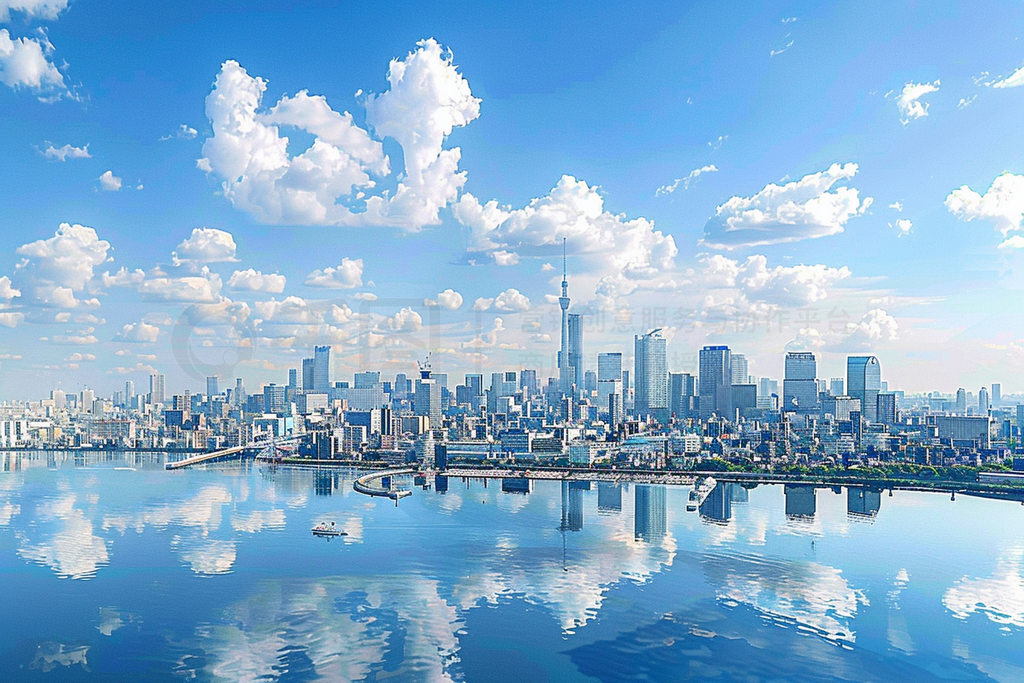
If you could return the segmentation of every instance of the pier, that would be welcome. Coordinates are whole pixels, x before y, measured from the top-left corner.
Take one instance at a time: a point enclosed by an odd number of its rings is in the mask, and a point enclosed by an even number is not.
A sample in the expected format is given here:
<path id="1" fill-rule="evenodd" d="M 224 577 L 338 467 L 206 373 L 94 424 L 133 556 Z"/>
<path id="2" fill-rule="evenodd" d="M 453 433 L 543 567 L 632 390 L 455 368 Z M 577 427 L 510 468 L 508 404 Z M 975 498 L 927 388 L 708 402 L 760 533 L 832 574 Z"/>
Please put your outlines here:
<path id="1" fill-rule="evenodd" d="M 394 489 L 389 486 L 385 487 L 382 480 L 395 476 L 415 474 L 416 468 L 404 468 L 378 471 L 361 476 L 354 481 L 353 488 L 356 492 L 373 497 L 386 497 L 398 502 L 401 498 L 411 495 L 411 491 L 406 489 Z"/>

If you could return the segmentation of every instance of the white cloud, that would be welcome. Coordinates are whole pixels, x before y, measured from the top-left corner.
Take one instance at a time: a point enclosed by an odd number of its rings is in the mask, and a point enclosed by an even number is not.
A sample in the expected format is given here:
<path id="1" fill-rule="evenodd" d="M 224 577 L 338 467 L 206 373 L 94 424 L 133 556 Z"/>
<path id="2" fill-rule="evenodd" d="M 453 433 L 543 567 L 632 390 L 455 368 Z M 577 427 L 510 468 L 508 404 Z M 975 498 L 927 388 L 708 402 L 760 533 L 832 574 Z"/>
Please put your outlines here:
<path id="1" fill-rule="evenodd" d="M 661 186 L 655 191 L 655 196 L 659 196 L 672 193 L 676 191 L 681 183 L 684 190 L 689 189 L 690 185 L 694 182 L 703 174 L 714 172 L 718 171 L 717 167 L 712 164 L 695 169 L 683 178 L 676 178 L 673 183 Z"/>
<path id="2" fill-rule="evenodd" d="M 713 287 L 737 288 L 748 300 L 778 305 L 804 306 L 827 298 L 827 288 L 852 275 L 848 268 L 831 268 L 822 264 L 768 267 L 766 257 L 762 255 L 752 255 L 744 262 L 735 261 L 720 255 L 702 256 L 702 278 L 707 285 Z"/>
<path id="3" fill-rule="evenodd" d="M 1003 242 L 998 245 L 999 249 L 1013 250 L 1020 249 L 1024 249 L 1024 237 L 1017 235 L 1013 235 L 1004 240 Z"/>
<path id="4" fill-rule="evenodd" d="M 523 312 L 531 309 L 531 303 L 528 297 L 524 295 L 516 289 L 511 288 L 502 292 L 493 298 L 477 298 L 472 309 L 478 311 L 483 311 L 492 309 L 507 312 Z"/>
<path id="5" fill-rule="evenodd" d="M 403 60 L 393 60 L 388 76 L 389 91 L 366 98 L 366 121 L 380 139 L 391 137 L 402 146 L 405 167 L 394 189 L 366 196 L 378 186 L 375 178 L 389 177 L 393 171 L 380 143 L 355 124 L 350 113 L 333 110 L 322 96 L 311 96 L 305 90 L 292 97 L 285 96 L 269 111 L 261 108 L 267 83 L 249 75 L 236 61 L 225 62 L 205 103 L 214 136 L 206 140 L 198 167 L 223 179 L 223 194 L 237 207 L 268 223 L 299 224 L 384 225 L 413 229 L 439 222 L 438 211 L 455 199 L 466 178 L 458 169 L 460 149 L 442 149 L 445 139 L 455 126 L 464 126 L 479 115 L 479 100 L 471 96 L 468 84 L 436 41 L 423 41 Z M 314 143 L 299 155 L 288 154 L 288 138 L 281 135 L 281 127 L 294 127 L 314 136 Z"/>
<path id="6" fill-rule="evenodd" d="M 65 360 L 68 362 L 72 362 L 76 363 L 81 362 L 88 362 L 95 361 L 97 357 L 93 354 L 87 353 L 74 352 Z"/>
<path id="7" fill-rule="evenodd" d="M 148 300 L 187 303 L 217 303 L 220 299 L 220 291 L 222 287 L 221 277 L 204 266 L 199 275 L 175 278 L 162 274 L 155 274 L 138 283 L 137 288 L 144 298 Z"/>
<path id="8" fill-rule="evenodd" d="M 1000 89 L 1018 87 L 1024 84 L 1024 66 L 1015 71 L 1009 76 L 993 84 L 992 87 Z"/>
<path id="9" fill-rule="evenodd" d="M 419 331 L 422 327 L 422 318 L 419 313 L 408 307 L 404 307 L 392 317 L 386 319 L 385 324 L 386 328 L 392 331 L 399 332 L 414 332 Z"/>
<path id="10" fill-rule="evenodd" d="M 339 266 L 315 270 L 308 275 L 305 281 L 305 286 L 330 289 L 350 289 L 362 286 L 363 260 L 344 257 Z"/>
<path id="11" fill-rule="evenodd" d="M 158 340 L 160 332 L 159 327 L 142 321 L 135 323 L 131 323 L 124 325 L 120 333 L 116 335 L 115 340 L 124 342 L 135 343 L 154 343 Z"/>
<path id="12" fill-rule="evenodd" d="M 514 252 L 511 252 L 503 250 L 499 250 L 492 252 L 492 256 L 496 265 L 501 266 L 511 266 L 519 263 L 519 255 Z"/>
<path id="13" fill-rule="evenodd" d="M 180 124 L 178 128 L 171 134 L 159 138 L 160 141 L 164 141 L 174 139 L 178 139 L 191 140 L 196 138 L 198 134 L 197 130 L 185 124 Z"/>
<path id="14" fill-rule="evenodd" d="M 728 138 L 728 135 L 721 135 L 706 144 L 713 149 L 711 150 L 716 150 L 720 148 Z"/>
<path id="15" fill-rule="evenodd" d="M 46 149 L 41 153 L 48 159 L 64 162 L 69 159 L 92 158 L 88 150 L 89 145 L 87 144 L 82 147 L 76 147 L 69 144 L 66 144 L 59 148 L 55 148 L 53 145 L 48 143 Z"/>
<path id="16" fill-rule="evenodd" d="M 15 327 L 22 322 L 23 322 L 25 317 L 23 313 L 19 312 L 6 312 L 0 312 L 0 326 L 11 328 Z"/>
<path id="17" fill-rule="evenodd" d="M 1021 230 L 1024 217 L 1024 175 L 1017 175 L 1007 172 L 996 177 L 989 189 L 982 195 L 965 185 L 950 193 L 945 200 L 946 209 L 959 219 L 968 222 L 977 219 L 991 220 L 1005 237 L 1011 232 Z"/>
<path id="18" fill-rule="evenodd" d="M 703 244 L 713 248 L 726 249 L 791 242 L 828 236 L 842 232 L 847 221 L 866 212 L 873 200 L 869 198 L 860 201 L 858 190 L 850 187 L 839 187 L 832 189 L 835 184 L 850 180 L 858 171 L 858 164 L 848 163 L 844 165 L 834 164 L 828 169 L 782 185 L 770 184 L 751 197 L 734 196 L 716 209 L 716 215 L 706 222 Z"/>
<path id="19" fill-rule="evenodd" d="M 7 29 L 0 29 L 0 82 L 14 89 L 26 88 L 41 94 L 66 90 L 62 74 L 47 57 L 52 48 L 46 39 L 18 38 L 12 39 Z M 4 14 L 6 8 L 0 3 L 0 17 Z"/>
<path id="20" fill-rule="evenodd" d="M 50 339 L 54 344 L 76 346 L 91 345 L 100 342 L 95 335 L 89 333 L 87 334 L 55 335 Z"/>
<path id="21" fill-rule="evenodd" d="M 41 306 L 71 308 L 92 302 L 76 300 L 75 293 L 84 291 L 93 278 L 94 269 L 106 261 L 110 243 L 99 239 L 95 229 L 85 226 L 62 223 L 52 238 L 40 240 L 23 245 L 16 250 L 18 254 L 27 258 L 17 266 L 15 277 L 19 289 L 25 292 L 26 303 Z"/>
<path id="22" fill-rule="evenodd" d="M 374 301 L 378 299 L 377 295 L 370 292 L 359 292 L 352 295 L 352 299 L 363 301 Z"/>
<path id="23" fill-rule="evenodd" d="M 308 302 L 300 297 L 289 296 L 280 301 L 275 299 L 255 303 L 256 316 L 263 322 L 306 325 L 322 323 L 323 316 L 312 308 Z"/>
<path id="24" fill-rule="evenodd" d="M 895 201 L 887 207 L 893 209 L 898 212 L 902 212 L 904 207 L 900 201 Z"/>
<path id="25" fill-rule="evenodd" d="M 237 262 L 237 246 L 231 233 L 218 229 L 202 227 L 193 229 L 191 235 L 178 245 L 177 250 L 171 255 L 175 265 L 227 262 Z"/>
<path id="26" fill-rule="evenodd" d="M 12 12 L 22 13 L 26 19 L 55 20 L 61 12 L 67 8 L 70 0 L 0 0 L 0 22 L 10 22 Z"/>
<path id="27" fill-rule="evenodd" d="M 901 121 L 905 126 L 912 120 L 928 116 L 929 103 L 921 102 L 919 98 L 939 90 L 940 81 L 936 80 L 932 83 L 917 83 L 909 82 L 905 84 L 897 98 L 896 102 L 901 117 Z"/>
<path id="28" fill-rule="evenodd" d="M 13 287 L 11 279 L 7 276 L 2 276 L 0 279 L 0 298 L 8 301 L 21 296 L 21 292 Z"/>
<path id="29" fill-rule="evenodd" d="M 286 283 L 286 276 L 274 273 L 265 274 L 254 269 L 250 268 L 242 271 L 235 271 L 230 277 L 227 284 L 229 288 L 241 291 L 250 291 L 272 293 L 283 293 Z"/>
<path id="30" fill-rule="evenodd" d="M 898 339 L 898 324 L 895 318 L 882 309 L 873 309 L 863 316 L 862 320 L 857 323 L 848 323 L 846 327 L 846 338 L 842 343 L 842 347 L 848 350 L 868 350 L 881 341 L 889 341 Z"/>
<path id="31" fill-rule="evenodd" d="M 547 196 L 533 200 L 523 209 L 510 210 L 500 209 L 494 200 L 483 205 L 471 194 L 465 193 L 453 210 L 457 219 L 471 229 L 470 243 L 475 250 L 491 253 L 499 251 L 514 251 L 521 256 L 550 256 L 551 252 L 559 250 L 564 237 L 571 254 L 592 261 L 590 267 L 601 275 L 616 274 L 633 280 L 652 278 L 662 271 L 673 267 L 677 249 L 673 238 L 655 230 L 652 222 L 644 218 L 628 220 L 621 214 L 613 214 L 605 210 L 603 197 L 585 182 L 565 174 Z"/>
<path id="32" fill-rule="evenodd" d="M 432 306 L 437 306 L 449 310 L 456 310 L 461 307 L 464 300 L 462 295 L 453 289 L 449 288 L 437 294 L 436 299 L 426 299 L 423 305 Z"/>
<path id="33" fill-rule="evenodd" d="M 100 184 L 100 188 L 105 191 L 119 191 L 122 187 L 123 182 L 121 178 L 113 174 L 111 170 L 106 170 L 98 179 Z"/>
<path id="34" fill-rule="evenodd" d="M 897 229 L 899 237 L 909 234 L 912 230 L 913 225 L 911 220 L 907 219 L 899 219 L 888 225 Z"/>

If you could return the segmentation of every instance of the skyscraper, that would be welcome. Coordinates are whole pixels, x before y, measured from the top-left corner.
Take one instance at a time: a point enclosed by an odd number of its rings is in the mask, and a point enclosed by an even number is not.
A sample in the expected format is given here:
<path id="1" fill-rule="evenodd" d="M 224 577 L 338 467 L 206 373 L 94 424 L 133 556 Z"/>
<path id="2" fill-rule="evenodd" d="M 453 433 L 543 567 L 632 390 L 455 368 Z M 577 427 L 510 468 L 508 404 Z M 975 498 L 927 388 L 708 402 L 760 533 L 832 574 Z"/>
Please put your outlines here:
<path id="1" fill-rule="evenodd" d="M 747 358 L 742 354 L 731 354 L 731 385 L 738 385 L 747 384 L 749 377 L 749 368 Z"/>
<path id="2" fill-rule="evenodd" d="M 818 411 L 818 395 L 816 377 L 816 359 L 813 353 L 807 352 L 788 352 L 785 361 L 785 374 L 783 390 L 783 411 L 806 413 Z"/>
<path id="3" fill-rule="evenodd" d="M 206 377 L 206 393 L 207 397 L 212 397 L 217 395 L 220 393 L 219 388 L 219 378 L 216 376 Z"/>
<path id="4" fill-rule="evenodd" d="M 991 399 L 993 407 L 999 407 L 1001 404 L 1001 383 L 993 383 L 991 386 Z"/>
<path id="5" fill-rule="evenodd" d="M 989 392 L 986 387 L 981 387 L 978 396 L 978 401 L 979 415 L 987 415 L 991 407 L 991 401 Z"/>
<path id="6" fill-rule="evenodd" d="M 666 347 L 666 340 L 660 335 L 660 328 L 635 337 L 635 404 L 634 413 L 640 417 L 652 416 L 659 412 L 663 419 L 668 409 L 668 377 Z"/>
<path id="7" fill-rule="evenodd" d="M 311 358 L 307 358 L 302 360 L 302 383 L 301 388 L 308 393 L 314 391 L 315 359 Z"/>
<path id="8" fill-rule="evenodd" d="M 956 401 L 955 412 L 960 415 L 967 415 L 967 398 L 965 389 L 959 388 L 956 393 Z"/>
<path id="9" fill-rule="evenodd" d="M 581 316 L 577 314 L 568 314 L 568 362 L 572 372 L 572 381 L 576 386 L 577 390 L 583 389 L 585 384 L 585 372 L 583 356 L 583 333 Z"/>
<path id="10" fill-rule="evenodd" d="M 166 396 L 165 389 L 165 376 L 162 374 L 154 374 L 150 376 L 150 402 L 154 404 L 164 404 Z"/>
<path id="11" fill-rule="evenodd" d="M 319 392 L 328 392 L 330 388 L 330 360 L 331 346 L 316 346 L 314 349 L 313 382 L 313 390 Z"/>
<path id="12" fill-rule="evenodd" d="M 728 417 L 732 415 L 731 400 L 732 366 L 731 359 L 731 352 L 728 346 L 705 346 L 699 353 L 699 410 L 701 419 L 706 419 L 716 413 L 721 416 Z"/>
<path id="13" fill-rule="evenodd" d="M 847 392 L 850 396 L 861 400 L 862 416 L 872 422 L 877 421 L 877 396 L 881 389 L 880 366 L 878 359 L 873 356 L 850 356 L 847 363 Z"/>
<path id="14" fill-rule="evenodd" d="M 569 353 L 570 349 L 569 334 L 568 310 L 570 303 L 567 286 L 566 261 L 566 241 L 563 237 L 563 279 L 561 283 L 561 295 L 558 301 L 561 309 L 561 342 L 558 356 L 559 386 L 561 393 L 568 393 L 574 378 L 574 374 L 569 363 Z"/>
<path id="15" fill-rule="evenodd" d="M 442 425 L 442 411 L 440 386 L 431 376 L 429 363 L 421 368 L 421 377 L 416 381 L 414 399 L 414 414 L 428 417 L 430 429 L 440 429 Z"/>
<path id="16" fill-rule="evenodd" d="M 678 419 L 690 417 L 692 408 L 692 398 L 695 394 L 695 378 L 687 373 L 669 373 L 669 404 L 670 412 Z"/>
<path id="17" fill-rule="evenodd" d="M 597 377 L 598 405 L 604 410 L 608 405 L 608 396 L 614 393 L 622 393 L 622 353 L 599 353 L 597 359 Z"/>
<path id="18" fill-rule="evenodd" d="M 843 378 L 831 378 L 829 384 L 829 391 L 832 396 L 845 396 L 845 386 Z"/>
<path id="19" fill-rule="evenodd" d="M 129 380 L 125 382 L 125 408 L 132 408 L 135 400 L 135 385 L 133 381 Z"/>

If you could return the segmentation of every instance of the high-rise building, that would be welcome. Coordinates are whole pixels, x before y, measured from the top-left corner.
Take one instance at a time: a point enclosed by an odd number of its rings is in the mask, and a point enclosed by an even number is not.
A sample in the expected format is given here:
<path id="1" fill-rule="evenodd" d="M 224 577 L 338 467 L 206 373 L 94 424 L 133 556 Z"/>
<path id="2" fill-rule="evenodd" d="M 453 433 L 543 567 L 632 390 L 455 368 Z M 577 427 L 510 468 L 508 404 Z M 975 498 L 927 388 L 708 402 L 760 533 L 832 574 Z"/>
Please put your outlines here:
<path id="1" fill-rule="evenodd" d="M 568 314 L 569 355 L 568 360 L 572 373 L 573 381 L 578 391 L 585 387 L 585 372 L 583 354 L 583 336 L 582 319 L 579 314 Z"/>
<path id="2" fill-rule="evenodd" d="M 1001 383 L 993 383 L 991 386 L 991 399 L 993 407 L 999 407 L 1001 404 Z"/>
<path id="3" fill-rule="evenodd" d="M 876 421 L 877 396 L 881 389 L 880 366 L 878 359 L 873 356 L 850 356 L 847 362 L 847 393 L 851 396 L 861 400 L 863 418 L 872 422 Z"/>
<path id="4" fill-rule="evenodd" d="M 331 346 L 316 346 L 314 349 L 313 382 L 313 390 L 320 392 L 329 392 L 330 388 L 330 362 Z"/>
<path id="5" fill-rule="evenodd" d="M 886 392 L 877 394 L 876 421 L 879 423 L 891 426 L 897 422 L 897 397 L 895 393 Z"/>
<path id="6" fill-rule="evenodd" d="M 299 387 L 299 383 L 298 370 L 294 368 L 288 369 L 288 380 L 287 389 L 293 394 Z"/>
<path id="7" fill-rule="evenodd" d="M 302 383 L 301 388 L 305 391 L 310 392 L 314 391 L 315 385 L 315 358 L 307 358 L 302 360 Z"/>
<path id="8" fill-rule="evenodd" d="M 742 354 L 731 354 L 731 385 L 739 385 L 748 384 L 749 374 L 749 368 L 747 358 Z"/>
<path id="9" fill-rule="evenodd" d="M 263 391 L 264 403 L 264 411 L 270 413 L 281 413 L 285 412 L 286 402 L 286 387 L 272 383 L 265 386 Z"/>
<path id="10" fill-rule="evenodd" d="M 599 353 L 597 359 L 598 368 L 597 375 L 598 405 L 606 408 L 609 395 L 617 392 L 622 394 L 622 353 Z"/>
<path id="11" fill-rule="evenodd" d="M 421 377 L 416 382 L 414 400 L 414 414 L 428 417 L 429 429 L 440 429 L 443 424 L 440 385 L 431 377 L 429 366 L 421 371 Z"/>
<path id="12" fill-rule="evenodd" d="M 692 405 L 696 387 L 696 378 L 688 373 L 669 373 L 669 410 L 678 419 L 689 418 L 692 414 Z"/>
<path id="13" fill-rule="evenodd" d="M 569 354 L 570 350 L 569 333 L 568 310 L 570 303 L 570 299 L 568 295 L 567 282 L 566 253 L 565 255 L 566 242 L 563 237 L 563 279 L 561 283 L 561 295 L 558 300 L 561 311 L 561 337 L 560 350 L 558 355 L 559 387 L 562 394 L 568 393 L 574 380 L 574 373 L 569 363 Z"/>
<path id="14" fill-rule="evenodd" d="M 806 413 L 816 412 L 819 407 L 816 377 L 816 359 L 813 353 L 807 352 L 788 352 L 785 361 L 785 376 L 783 384 L 783 411 Z"/>
<path id="15" fill-rule="evenodd" d="M 368 371 L 354 374 L 354 389 L 366 389 L 376 387 L 380 382 L 380 372 L 374 372 Z"/>
<path id="16" fill-rule="evenodd" d="M 519 386 L 524 392 L 527 398 L 534 396 L 539 392 L 539 384 L 536 370 L 529 370 L 525 369 L 520 371 L 519 376 Z"/>
<path id="17" fill-rule="evenodd" d="M 707 419 L 715 414 L 725 417 L 732 415 L 731 397 L 732 372 L 731 351 L 728 346 L 705 346 L 699 353 L 699 411 L 701 419 Z"/>
<path id="18" fill-rule="evenodd" d="M 967 397 L 965 389 L 959 388 L 956 393 L 955 408 L 955 412 L 960 415 L 967 415 Z"/>
<path id="19" fill-rule="evenodd" d="M 991 401 L 989 392 L 986 387 L 981 387 L 978 396 L 978 406 L 980 415 L 987 415 L 991 407 Z"/>
<path id="20" fill-rule="evenodd" d="M 150 402 L 154 404 L 163 404 L 166 399 L 165 374 L 154 374 L 150 376 Z"/>
<path id="21" fill-rule="evenodd" d="M 219 388 L 219 378 L 216 376 L 206 377 L 206 394 L 208 398 L 218 395 L 220 393 Z"/>
<path id="22" fill-rule="evenodd" d="M 1024 438 L 1024 405 L 1018 404 L 1016 407 L 1016 412 L 1017 426 L 1020 434 Z"/>
<path id="23" fill-rule="evenodd" d="M 135 400 L 135 385 L 133 381 L 129 380 L 125 384 L 125 407 L 129 409 L 133 407 Z"/>
<path id="24" fill-rule="evenodd" d="M 843 378 L 831 378 L 829 384 L 829 392 L 831 395 L 836 397 L 845 395 L 844 382 Z"/>
<path id="25" fill-rule="evenodd" d="M 656 329 L 643 335 L 636 335 L 635 340 L 634 365 L 635 369 L 635 402 L 634 413 L 641 417 L 653 416 L 660 413 L 662 418 L 669 408 L 668 397 L 668 376 L 666 346 L 666 340 L 660 333 L 660 329 Z"/>
<path id="26" fill-rule="evenodd" d="M 465 386 L 469 387 L 471 396 L 481 396 L 483 393 L 483 374 L 472 373 L 474 374 L 465 374 Z"/>

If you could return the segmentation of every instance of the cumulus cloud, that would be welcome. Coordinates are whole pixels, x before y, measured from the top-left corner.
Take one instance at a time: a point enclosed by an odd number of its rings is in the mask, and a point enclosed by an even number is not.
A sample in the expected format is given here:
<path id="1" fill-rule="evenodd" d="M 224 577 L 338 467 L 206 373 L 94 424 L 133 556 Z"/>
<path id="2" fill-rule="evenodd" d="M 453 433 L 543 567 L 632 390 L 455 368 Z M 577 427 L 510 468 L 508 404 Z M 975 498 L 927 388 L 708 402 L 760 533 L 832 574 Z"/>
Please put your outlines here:
<path id="1" fill-rule="evenodd" d="M 768 267 L 766 257 L 762 255 L 749 256 L 745 262 L 736 261 L 720 255 L 711 255 L 701 257 L 702 278 L 709 287 L 737 288 L 748 300 L 778 305 L 804 306 L 827 298 L 827 289 L 838 282 L 849 277 L 851 273 L 847 267 L 832 268 L 822 264 Z"/>
<path id="2" fill-rule="evenodd" d="M 400 310 L 392 317 L 386 319 L 384 323 L 384 327 L 389 330 L 395 332 L 414 332 L 419 331 L 422 327 L 422 316 L 412 308 L 406 307 Z"/>
<path id="3" fill-rule="evenodd" d="M 210 271 L 208 267 L 204 267 L 198 275 L 182 277 L 171 277 L 159 272 L 147 277 L 136 285 L 137 289 L 146 300 L 184 303 L 217 303 L 220 299 L 220 291 L 222 287 L 222 281 L 219 275 Z"/>
<path id="4" fill-rule="evenodd" d="M 845 341 L 845 346 L 852 349 L 867 349 L 881 341 L 889 341 L 898 339 L 898 332 L 899 326 L 895 318 L 882 309 L 873 309 L 864 315 L 860 322 L 847 324 L 847 337 Z"/>
<path id="5" fill-rule="evenodd" d="M 896 100 L 902 123 L 906 126 L 911 120 L 924 117 L 928 115 L 929 104 L 921 101 L 922 97 L 939 90 L 940 81 L 936 80 L 932 83 L 919 83 L 909 82 L 904 85 Z"/>
<path id="6" fill-rule="evenodd" d="M 1018 87 L 1024 84 L 1024 66 L 1015 71 L 1009 76 L 994 83 L 992 87 L 1000 89 Z"/>
<path id="7" fill-rule="evenodd" d="M 378 139 L 355 124 L 352 115 L 332 109 L 324 97 L 301 92 L 293 97 L 285 96 L 268 111 L 261 106 L 267 82 L 249 75 L 236 61 L 225 62 L 205 103 L 214 136 L 205 141 L 198 168 L 223 179 L 223 193 L 235 207 L 250 213 L 262 222 L 292 224 L 385 225 L 414 229 L 439 222 L 438 211 L 456 198 L 466 176 L 457 169 L 462 150 L 442 148 L 453 128 L 465 125 L 479 115 L 479 101 L 471 95 L 467 81 L 457 71 L 451 56 L 434 39 L 421 42 L 404 60 L 393 60 L 388 74 L 389 90 L 366 98 L 366 120 Z M 387 136 L 401 144 L 406 165 L 393 191 L 383 190 L 367 197 L 377 186 L 377 180 L 393 173 L 380 141 Z M 294 156 L 287 151 L 289 139 L 281 134 L 281 128 L 297 128 L 315 137 L 311 147 Z"/>
<path id="8" fill-rule="evenodd" d="M 728 249 L 791 242 L 828 236 L 842 232 L 847 221 L 866 212 L 873 200 L 869 198 L 860 199 L 858 190 L 850 187 L 833 187 L 854 177 L 858 171 L 858 164 L 848 163 L 844 165 L 834 164 L 828 169 L 782 185 L 770 184 L 751 197 L 735 196 L 716 208 L 716 214 L 705 224 L 705 236 L 701 244 L 718 249 Z"/>
<path id="9" fill-rule="evenodd" d="M 998 247 L 1000 249 L 1009 250 L 1024 249 L 1024 237 L 1018 235 L 1014 235 L 1004 240 Z"/>
<path id="10" fill-rule="evenodd" d="M 119 191 L 122 187 L 123 182 L 121 177 L 115 176 L 110 170 L 106 170 L 98 179 L 102 191 Z"/>
<path id="11" fill-rule="evenodd" d="M 12 38 L 7 29 L 0 29 L 0 82 L 14 89 L 29 89 L 41 95 L 66 90 L 63 76 L 54 64 L 49 60 L 48 55 L 52 51 L 52 47 L 46 39 L 21 38 Z M 0 3 L 0 18 L 5 12 L 5 7 Z"/>
<path id="12" fill-rule="evenodd" d="M 682 178 L 676 178 L 671 184 L 663 185 L 656 190 L 655 196 L 659 196 L 675 192 L 681 184 L 684 190 L 689 189 L 690 185 L 694 182 L 703 174 L 714 172 L 718 171 L 717 166 L 710 164 L 693 170 L 686 176 Z"/>
<path id="13" fill-rule="evenodd" d="M 449 310 L 455 310 L 461 307 L 464 300 L 462 295 L 450 288 L 448 288 L 437 295 L 436 299 L 426 299 L 423 305 L 432 306 L 437 306 Z"/>
<path id="14" fill-rule="evenodd" d="M 228 281 L 228 287 L 235 290 L 271 293 L 283 293 L 286 283 L 286 276 L 274 273 L 265 274 L 249 267 L 249 269 L 240 271 L 236 270 L 230 277 Z"/>
<path id="15" fill-rule="evenodd" d="M 306 286 L 329 289 L 350 289 L 362 286 L 363 260 L 344 257 L 339 266 L 315 270 L 308 275 L 305 281 Z"/>
<path id="16" fill-rule="evenodd" d="M 158 340 L 160 331 L 159 327 L 142 321 L 135 323 L 131 323 L 124 325 L 121 331 L 116 335 L 115 340 L 124 342 L 135 343 L 154 343 Z"/>
<path id="17" fill-rule="evenodd" d="M 493 298 L 479 298 L 474 302 L 473 310 L 478 311 L 483 311 L 492 309 L 507 312 L 523 312 L 529 310 L 531 306 L 530 299 L 516 289 L 511 288 L 504 291 Z"/>
<path id="18" fill-rule="evenodd" d="M 82 147 L 76 147 L 69 144 L 66 144 L 59 148 L 55 148 L 53 145 L 48 143 L 46 148 L 42 153 L 45 158 L 64 162 L 69 159 L 92 158 L 88 150 L 89 145 L 87 144 Z"/>
<path id="19" fill-rule="evenodd" d="M 3 299 L 8 302 L 13 299 L 21 296 L 21 292 L 13 287 L 11 279 L 7 276 L 2 276 L 0 279 L 0 299 Z"/>
<path id="20" fill-rule="evenodd" d="M 82 305 L 98 305 L 98 302 L 78 300 L 74 294 L 84 291 L 93 278 L 95 268 L 105 262 L 110 248 L 109 242 L 100 239 L 93 228 L 75 224 L 63 223 L 52 238 L 40 240 L 23 245 L 17 249 L 17 253 L 26 258 L 17 266 L 15 277 L 19 290 L 25 292 L 25 303 L 46 307 L 72 308 Z"/>
<path id="21" fill-rule="evenodd" d="M 12 13 L 20 13 L 27 19 L 54 20 L 67 8 L 69 0 L 0 0 L 0 22 L 10 22 Z"/>
<path id="22" fill-rule="evenodd" d="M 602 274 L 615 274 L 633 280 L 650 278 L 674 266 L 674 259 L 678 252 L 673 238 L 654 229 L 654 223 L 644 218 L 628 220 L 622 215 L 605 211 L 603 196 L 585 182 L 565 174 L 547 196 L 533 200 L 523 209 L 500 208 L 495 200 L 482 205 L 474 195 L 466 193 L 453 208 L 456 218 L 470 229 L 472 250 L 479 253 L 514 252 L 521 256 L 549 256 L 554 251 L 559 251 L 564 237 L 571 252 L 593 262 L 593 269 Z"/>
<path id="23" fill-rule="evenodd" d="M 178 245 L 177 249 L 172 255 L 174 265 L 226 262 L 237 262 L 237 247 L 232 235 L 224 230 L 203 227 L 193 229 L 191 235 Z"/>
<path id="24" fill-rule="evenodd" d="M 197 130 L 185 124 L 180 124 L 178 128 L 171 134 L 159 138 L 160 141 L 165 141 L 173 139 L 178 139 L 191 140 L 196 138 L 198 134 Z"/>
<path id="25" fill-rule="evenodd" d="M 1024 218 L 1024 175 L 1018 175 L 1007 172 L 996 177 L 989 189 L 982 195 L 965 185 L 950 193 L 945 200 L 946 209 L 960 220 L 967 222 L 977 219 L 992 221 L 1005 238 L 1010 232 L 1021 231 Z M 1006 248 L 1013 248 L 1014 239 L 1009 238 L 999 247 Z"/>

